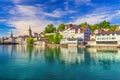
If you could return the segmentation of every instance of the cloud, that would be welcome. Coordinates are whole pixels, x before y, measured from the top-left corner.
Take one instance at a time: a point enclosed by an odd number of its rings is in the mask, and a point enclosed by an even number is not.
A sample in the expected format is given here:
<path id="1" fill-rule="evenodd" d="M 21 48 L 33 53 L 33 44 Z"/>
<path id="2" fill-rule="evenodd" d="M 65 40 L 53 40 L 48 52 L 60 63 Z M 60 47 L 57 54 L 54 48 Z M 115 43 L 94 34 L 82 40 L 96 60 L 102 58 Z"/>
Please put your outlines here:
<path id="1" fill-rule="evenodd" d="M 63 23 L 62 21 L 58 20 L 50 20 L 48 17 L 56 19 L 58 19 L 69 14 L 71 14 L 75 12 L 76 11 L 72 10 L 64 11 L 58 8 L 50 12 L 46 12 L 44 9 L 44 5 L 40 5 L 38 4 L 36 5 L 15 5 L 15 7 L 10 10 L 9 9 L 9 13 L 11 16 L 8 21 L 8 24 L 14 26 L 15 26 L 16 29 L 15 32 L 16 35 L 20 35 L 20 34 L 22 35 L 27 33 L 27 28 L 28 30 L 29 24 L 31 26 L 34 32 L 38 32 L 43 31 L 44 27 L 48 26 L 46 25 L 51 23 L 54 24 L 56 26 L 61 23 Z"/>
<path id="2" fill-rule="evenodd" d="M 77 9 L 76 5 L 84 6 L 83 5 L 83 4 L 90 5 L 88 4 L 93 4 L 91 0 L 68 0 L 65 2 L 61 4 L 63 5 L 64 3 L 64 9 L 58 8 L 55 9 L 51 11 L 47 8 L 45 4 L 35 4 L 31 5 L 26 4 L 22 5 L 23 0 L 15 0 L 11 0 L 9 1 L 13 1 L 14 5 L 10 5 L 13 7 L 5 7 L 8 9 L 6 10 L 7 12 L 9 8 L 9 14 L 7 18 L 8 19 L 0 19 L 0 22 L 5 22 L 9 26 L 13 26 L 15 27 L 14 32 L 17 36 L 18 35 L 28 34 L 28 28 L 30 25 L 34 33 L 35 32 L 39 32 L 43 31 L 44 27 L 48 26 L 46 25 L 51 23 L 54 24 L 56 26 L 64 21 L 65 23 L 70 22 L 75 24 L 79 24 L 86 21 L 87 22 L 91 24 L 99 23 L 100 22 L 104 20 L 112 21 L 115 18 L 120 17 L 120 10 L 114 9 L 117 7 L 115 6 L 113 10 L 113 6 L 110 7 L 109 8 L 107 7 L 100 6 L 93 10 L 94 9 L 88 9 L 88 12 L 87 10 L 83 16 L 83 13 L 85 12 L 80 12 L 80 9 Z M 51 0 L 51 2 L 58 1 L 56 0 Z M 24 0 L 25 1 L 27 2 L 29 0 Z M 73 5 L 74 5 L 72 9 L 71 6 Z M 71 2 L 72 4 L 72 5 L 70 4 Z M 17 4 L 20 3 L 22 4 Z M 95 7 L 94 5 L 93 7 Z M 111 8 L 112 7 L 112 10 Z"/>
<path id="3" fill-rule="evenodd" d="M 52 12 L 53 13 L 42 12 L 39 14 L 43 14 L 43 15 L 55 18 L 59 18 L 65 15 L 66 15 L 66 13 L 59 9 L 57 9 Z"/>
<path id="4" fill-rule="evenodd" d="M 109 8 L 106 8 L 102 7 L 102 9 L 100 8 L 95 9 L 93 12 L 82 16 L 76 17 L 78 18 L 73 21 L 69 22 L 70 23 L 79 24 L 83 22 L 86 22 L 90 24 L 95 24 L 100 22 L 104 20 L 111 21 L 109 22 L 113 21 L 114 18 L 119 18 L 120 16 L 120 10 L 113 10 Z"/>
<path id="5" fill-rule="evenodd" d="M 16 29 L 14 30 L 16 35 L 21 35 L 29 33 L 27 31 L 29 26 L 31 26 L 32 30 L 35 32 L 41 33 L 39 32 L 42 31 L 43 31 L 44 27 L 48 26 L 46 25 L 51 23 L 55 25 L 56 25 L 60 23 L 60 21 L 52 21 L 46 18 L 46 16 L 53 17 L 60 17 L 64 15 L 64 13 L 60 13 L 62 12 L 58 9 L 54 10 L 52 13 L 48 13 L 44 11 L 43 10 L 40 6 L 39 4 L 39 7 L 33 6 L 20 5 L 16 5 L 14 8 L 9 11 L 9 12 L 11 15 L 10 19 L 9 17 L 8 24 L 14 26 L 15 26 Z"/>
<path id="6" fill-rule="evenodd" d="M 7 20 L 5 19 L 0 19 L 0 22 L 7 22 Z"/>

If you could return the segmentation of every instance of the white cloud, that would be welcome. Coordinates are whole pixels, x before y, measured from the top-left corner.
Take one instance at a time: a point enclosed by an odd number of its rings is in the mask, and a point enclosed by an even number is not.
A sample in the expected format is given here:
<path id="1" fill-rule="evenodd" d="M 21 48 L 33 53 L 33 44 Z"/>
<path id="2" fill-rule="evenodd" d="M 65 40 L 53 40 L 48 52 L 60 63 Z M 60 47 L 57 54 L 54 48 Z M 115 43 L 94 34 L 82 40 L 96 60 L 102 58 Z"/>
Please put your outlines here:
<path id="1" fill-rule="evenodd" d="M 114 20 L 112 19 L 115 18 L 120 17 L 120 10 L 111 11 L 113 10 L 109 11 L 106 10 L 108 9 L 101 8 L 104 10 L 95 9 L 92 13 L 82 16 L 80 16 L 75 20 L 69 23 L 79 24 L 83 22 L 86 22 L 90 24 L 95 24 L 100 22 L 104 20 L 110 21 Z"/>
<path id="2" fill-rule="evenodd" d="M 7 20 L 5 19 L 0 19 L 0 22 L 7 22 Z"/>
<path id="3" fill-rule="evenodd" d="M 60 10 L 55 10 L 51 13 L 44 12 L 42 9 L 43 8 L 32 6 L 27 6 L 19 5 L 15 5 L 17 6 L 8 12 L 13 16 L 11 17 L 10 18 L 8 22 L 8 24 L 15 26 L 16 30 L 14 30 L 16 35 L 21 35 L 29 33 L 27 31 L 29 26 L 31 26 L 31 27 L 34 32 L 38 32 L 39 33 L 41 31 L 43 31 L 44 27 L 51 23 L 56 25 L 60 23 L 60 21 L 53 21 L 46 19 L 46 16 L 55 17 L 59 17 L 63 16 L 63 12 L 62 14 Z"/>
<path id="4" fill-rule="evenodd" d="M 53 13 L 42 12 L 40 13 L 46 16 L 58 18 L 64 16 L 62 15 L 66 15 L 66 13 L 59 9 L 57 9 L 52 12 Z"/>

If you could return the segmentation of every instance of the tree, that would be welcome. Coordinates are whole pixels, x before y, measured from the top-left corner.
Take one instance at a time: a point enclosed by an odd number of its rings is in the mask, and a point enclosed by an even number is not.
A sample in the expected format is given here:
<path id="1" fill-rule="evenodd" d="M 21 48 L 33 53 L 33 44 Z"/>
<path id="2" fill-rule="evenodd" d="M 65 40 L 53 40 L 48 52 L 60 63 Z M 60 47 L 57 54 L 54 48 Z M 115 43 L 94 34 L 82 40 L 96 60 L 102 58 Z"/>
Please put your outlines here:
<path id="1" fill-rule="evenodd" d="M 52 34 L 50 35 L 45 36 L 46 40 L 47 38 L 49 43 L 53 43 L 54 39 L 54 35 Z"/>
<path id="2" fill-rule="evenodd" d="M 110 25 L 110 23 L 105 20 L 103 21 L 102 22 L 98 24 L 98 29 L 107 28 L 109 29 Z"/>
<path id="3" fill-rule="evenodd" d="M 119 30 L 119 26 L 115 25 L 111 26 L 110 25 L 109 31 L 115 31 Z"/>
<path id="4" fill-rule="evenodd" d="M 59 44 L 62 38 L 62 34 L 61 36 L 60 33 L 56 33 L 54 37 L 54 42 L 55 44 Z"/>
<path id="5" fill-rule="evenodd" d="M 80 24 L 81 27 L 85 26 L 89 26 L 90 25 L 86 22 L 84 22 Z"/>
<path id="6" fill-rule="evenodd" d="M 46 26 L 44 32 L 47 33 L 53 33 L 56 29 L 53 24 L 48 24 L 47 27 Z"/>
<path id="7" fill-rule="evenodd" d="M 65 28 L 65 24 L 60 24 L 57 29 L 59 31 L 66 29 Z"/>
<path id="8" fill-rule="evenodd" d="M 27 44 L 33 44 L 34 43 L 34 39 L 32 38 L 27 38 Z"/>
<path id="9" fill-rule="evenodd" d="M 91 31 L 94 32 L 97 28 L 97 24 L 93 25 L 89 25 Z"/>
<path id="10" fill-rule="evenodd" d="M 83 25 L 88 25 L 90 28 L 93 33 L 96 29 L 108 29 L 112 31 L 117 30 L 117 27 L 116 30 L 114 26 L 114 28 L 110 26 L 110 23 L 105 20 L 97 24 L 91 25 L 90 25 L 86 23 L 82 24 Z"/>
<path id="11" fill-rule="evenodd" d="M 52 43 L 59 44 L 62 38 L 62 37 L 63 36 L 58 33 L 54 34 L 53 36 L 53 34 L 45 36 L 45 38 L 47 38 L 49 43 Z"/>

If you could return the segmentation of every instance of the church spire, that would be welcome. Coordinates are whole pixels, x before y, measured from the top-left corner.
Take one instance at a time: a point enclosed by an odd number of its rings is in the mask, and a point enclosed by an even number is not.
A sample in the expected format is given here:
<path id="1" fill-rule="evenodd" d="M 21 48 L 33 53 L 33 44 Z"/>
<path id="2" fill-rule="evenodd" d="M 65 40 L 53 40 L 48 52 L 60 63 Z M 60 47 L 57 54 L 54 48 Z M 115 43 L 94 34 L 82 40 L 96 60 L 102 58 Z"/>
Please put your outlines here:
<path id="1" fill-rule="evenodd" d="M 29 28 L 28 33 L 29 31 L 29 37 L 32 37 L 32 31 L 30 25 Z"/>
<path id="2" fill-rule="evenodd" d="M 13 35 L 13 31 L 11 29 L 11 34 L 10 36 L 12 39 Z"/>

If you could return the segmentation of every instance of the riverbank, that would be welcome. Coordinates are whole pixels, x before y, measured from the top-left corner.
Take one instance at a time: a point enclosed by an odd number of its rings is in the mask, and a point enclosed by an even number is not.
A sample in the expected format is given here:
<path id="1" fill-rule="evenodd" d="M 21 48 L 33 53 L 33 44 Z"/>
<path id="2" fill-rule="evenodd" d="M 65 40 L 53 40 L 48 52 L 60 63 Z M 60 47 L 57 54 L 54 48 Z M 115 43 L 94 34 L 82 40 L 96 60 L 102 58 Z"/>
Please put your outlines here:
<path id="1" fill-rule="evenodd" d="M 118 45 L 101 45 L 103 46 L 99 45 L 96 45 L 92 46 L 86 45 L 86 47 L 95 48 L 120 48 Z"/>
<path id="2" fill-rule="evenodd" d="M 86 48 L 86 46 L 84 45 L 73 46 L 69 46 L 66 44 L 62 45 L 64 44 L 47 44 L 47 47 L 75 47 L 82 48 Z"/>
<path id="3" fill-rule="evenodd" d="M 17 43 L 0 43 L 0 45 L 15 45 L 19 43 Z"/>
<path id="4" fill-rule="evenodd" d="M 69 46 L 66 44 L 53 44 L 39 45 L 39 44 L 36 46 L 47 47 L 54 47 L 52 48 L 57 47 L 67 47 L 65 48 L 70 47 L 84 48 L 120 48 L 120 46 L 116 45 L 101 45 L 103 46 L 99 45 L 91 45 L 93 46 L 85 45 L 81 45 L 73 46 Z M 20 44 L 14 43 L 0 43 L 0 45 L 18 45 Z M 24 45 L 28 45 L 26 44 L 21 44 Z M 32 45 L 35 46 L 37 45 Z"/>

